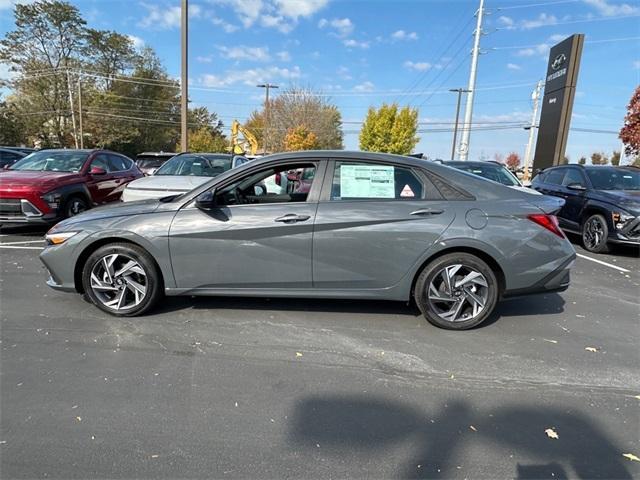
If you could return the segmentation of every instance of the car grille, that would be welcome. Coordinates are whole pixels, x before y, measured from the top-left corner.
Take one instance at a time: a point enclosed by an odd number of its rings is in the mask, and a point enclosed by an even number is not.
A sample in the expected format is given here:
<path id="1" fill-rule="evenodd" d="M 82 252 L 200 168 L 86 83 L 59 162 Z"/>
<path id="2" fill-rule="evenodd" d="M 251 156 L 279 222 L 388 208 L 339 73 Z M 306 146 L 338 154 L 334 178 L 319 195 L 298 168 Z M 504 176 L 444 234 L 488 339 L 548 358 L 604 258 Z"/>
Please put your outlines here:
<path id="1" fill-rule="evenodd" d="M 0 199 L 0 216 L 5 217 L 22 217 L 23 215 L 20 199 Z"/>

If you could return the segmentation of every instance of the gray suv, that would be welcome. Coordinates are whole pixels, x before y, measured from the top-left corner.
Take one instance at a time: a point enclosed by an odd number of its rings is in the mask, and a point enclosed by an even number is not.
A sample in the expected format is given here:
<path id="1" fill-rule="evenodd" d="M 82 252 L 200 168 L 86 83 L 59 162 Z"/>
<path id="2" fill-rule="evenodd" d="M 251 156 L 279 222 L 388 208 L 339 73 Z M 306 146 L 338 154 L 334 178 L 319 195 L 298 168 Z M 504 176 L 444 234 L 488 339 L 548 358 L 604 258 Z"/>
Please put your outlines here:
<path id="1" fill-rule="evenodd" d="M 50 273 L 48 284 L 58 290 L 83 293 L 99 308 L 118 317 L 140 315 L 158 303 L 163 295 L 198 295 L 381 299 L 407 302 L 414 299 L 428 321 L 442 328 L 466 330 L 485 321 L 501 297 L 567 289 L 575 251 L 559 228 L 553 213 L 563 205 L 562 199 L 524 193 L 451 168 L 413 158 L 383 154 L 337 151 L 292 152 L 269 156 L 221 174 L 184 195 L 95 209 L 59 223 L 45 235 L 48 245 L 40 256 Z"/>

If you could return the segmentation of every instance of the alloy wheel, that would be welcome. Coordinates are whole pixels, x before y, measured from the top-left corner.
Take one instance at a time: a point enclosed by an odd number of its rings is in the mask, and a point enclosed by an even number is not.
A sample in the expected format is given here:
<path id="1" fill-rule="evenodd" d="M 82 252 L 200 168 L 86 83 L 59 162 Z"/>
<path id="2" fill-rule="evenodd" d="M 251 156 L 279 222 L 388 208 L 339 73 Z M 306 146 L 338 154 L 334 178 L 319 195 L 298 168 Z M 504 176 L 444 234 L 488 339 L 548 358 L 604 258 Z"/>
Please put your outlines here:
<path id="1" fill-rule="evenodd" d="M 121 253 L 115 253 L 104 256 L 94 264 L 90 276 L 90 286 L 97 299 L 107 308 L 118 311 L 129 310 L 141 304 L 147 295 L 148 282 L 146 273 L 139 263 L 129 256 Z"/>
<path id="2" fill-rule="evenodd" d="M 87 210 L 87 208 L 86 204 L 83 200 L 79 199 L 75 198 L 77 199 L 72 199 L 67 211 L 69 217 L 74 216 Z"/>
<path id="3" fill-rule="evenodd" d="M 487 280 L 483 274 L 471 267 L 461 264 L 454 264 L 444 268 L 435 275 L 431 281 L 428 288 L 427 297 L 432 310 L 442 319 L 448 322 L 459 322 L 471 320 L 479 316 L 486 307 L 489 297 L 489 286 Z"/>
<path id="4" fill-rule="evenodd" d="M 585 246 L 589 249 L 595 249 L 601 242 L 605 235 L 604 232 L 604 227 L 600 219 L 596 216 L 589 219 L 585 225 L 583 239 L 584 237 Z"/>

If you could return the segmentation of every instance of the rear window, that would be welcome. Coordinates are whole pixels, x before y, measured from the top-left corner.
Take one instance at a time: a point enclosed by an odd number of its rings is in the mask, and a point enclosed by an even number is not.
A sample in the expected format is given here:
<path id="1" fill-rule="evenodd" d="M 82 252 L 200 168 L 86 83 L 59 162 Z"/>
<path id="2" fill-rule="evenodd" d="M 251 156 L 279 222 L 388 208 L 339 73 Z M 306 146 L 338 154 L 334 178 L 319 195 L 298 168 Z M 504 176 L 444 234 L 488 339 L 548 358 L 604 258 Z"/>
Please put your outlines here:
<path id="1" fill-rule="evenodd" d="M 455 168 L 508 186 L 519 186 L 519 182 L 510 172 L 500 165 L 489 164 L 485 165 L 455 165 Z"/>

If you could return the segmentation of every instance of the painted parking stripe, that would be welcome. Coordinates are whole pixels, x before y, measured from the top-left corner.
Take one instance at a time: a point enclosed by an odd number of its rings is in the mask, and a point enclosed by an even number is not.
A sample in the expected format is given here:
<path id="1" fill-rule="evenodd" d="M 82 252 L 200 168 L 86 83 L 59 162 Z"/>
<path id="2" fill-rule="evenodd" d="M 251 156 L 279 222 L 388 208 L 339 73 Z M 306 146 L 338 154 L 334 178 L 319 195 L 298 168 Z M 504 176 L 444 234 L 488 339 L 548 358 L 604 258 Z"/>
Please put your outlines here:
<path id="1" fill-rule="evenodd" d="M 44 241 L 45 240 L 33 240 L 29 241 L 25 241 L 9 242 L 0 242 L 0 245 L 16 245 L 34 243 L 40 243 Z"/>
<path id="2" fill-rule="evenodd" d="M 45 248 L 43 247 L 24 246 L 18 245 L 0 245 L 0 249 L 27 249 L 38 250 L 42 250 Z"/>
<path id="3" fill-rule="evenodd" d="M 612 264 L 599 260 L 577 253 L 576 255 L 581 258 L 609 267 L 625 273 L 629 273 L 631 271 Z"/>

